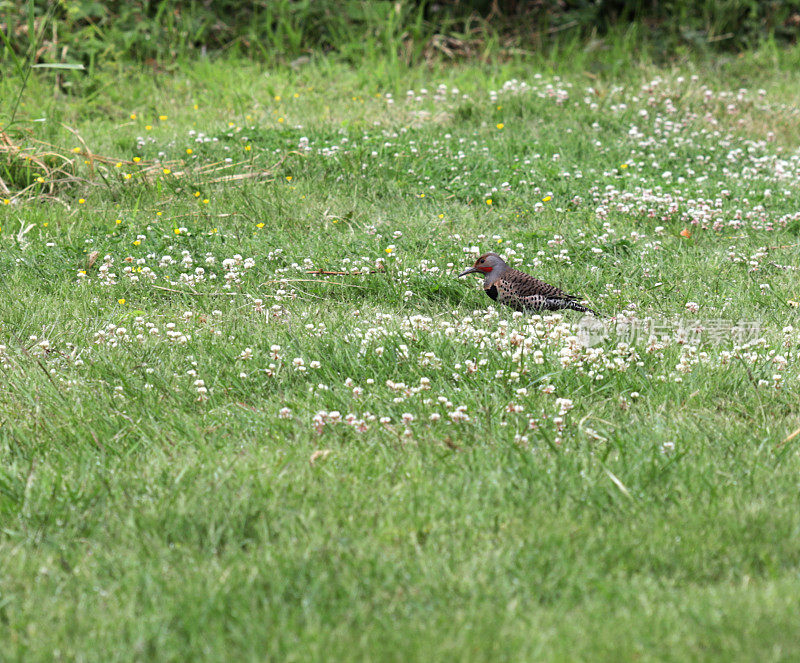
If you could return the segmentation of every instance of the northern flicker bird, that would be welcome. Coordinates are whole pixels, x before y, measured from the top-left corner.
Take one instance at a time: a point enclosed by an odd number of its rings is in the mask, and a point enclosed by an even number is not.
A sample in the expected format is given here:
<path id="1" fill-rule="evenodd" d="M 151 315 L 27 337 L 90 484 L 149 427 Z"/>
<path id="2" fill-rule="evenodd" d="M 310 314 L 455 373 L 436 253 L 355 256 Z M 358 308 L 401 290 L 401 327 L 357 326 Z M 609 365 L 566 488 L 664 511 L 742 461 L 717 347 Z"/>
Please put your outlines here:
<path id="1" fill-rule="evenodd" d="M 594 310 L 578 303 L 579 297 L 568 294 L 557 288 L 509 266 L 497 253 L 490 252 L 484 254 L 477 259 L 473 266 L 460 273 L 459 277 L 472 273 L 480 273 L 484 275 L 483 289 L 491 299 L 519 311 L 550 311 L 566 309 L 597 314 Z"/>

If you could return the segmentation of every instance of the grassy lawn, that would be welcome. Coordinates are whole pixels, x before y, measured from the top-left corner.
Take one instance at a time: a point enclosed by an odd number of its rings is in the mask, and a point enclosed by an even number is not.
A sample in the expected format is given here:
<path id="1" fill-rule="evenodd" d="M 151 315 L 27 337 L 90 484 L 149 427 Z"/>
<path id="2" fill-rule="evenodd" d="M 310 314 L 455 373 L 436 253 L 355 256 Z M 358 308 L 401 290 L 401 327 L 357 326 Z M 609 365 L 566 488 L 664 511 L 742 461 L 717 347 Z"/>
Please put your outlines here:
<path id="1" fill-rule="evenodd" d="M 592 71 L 579 56 L 555 66 L 516 63 L 405 70 L 380 60 L 355 71 L 322 59 L 292 70 L 221 61 L 86 79 L 68 71 L 59 90 L 46 71 L 29 80 L 9 135 L 30 159 L 11 150 L 1 154 L 0 233 L 0 659 L 10 661 L 369 660 L 486 661 L 795 661 L 800 659 L 800 444 L 798 282 L 800 138 L 797 54 L 748 55 L 715 67 L 690 62 L 667 69 L 621 61 Z M 493 306 L 476 279 L 455 276 L 487 250 L 496 250 L 516 266 L 574 293 L 607 315 L 604 333 L 587 339 L 581 314 L 526 316 Z M 19 81 L 5 80 L 3 114 L 7 120 Z"/>

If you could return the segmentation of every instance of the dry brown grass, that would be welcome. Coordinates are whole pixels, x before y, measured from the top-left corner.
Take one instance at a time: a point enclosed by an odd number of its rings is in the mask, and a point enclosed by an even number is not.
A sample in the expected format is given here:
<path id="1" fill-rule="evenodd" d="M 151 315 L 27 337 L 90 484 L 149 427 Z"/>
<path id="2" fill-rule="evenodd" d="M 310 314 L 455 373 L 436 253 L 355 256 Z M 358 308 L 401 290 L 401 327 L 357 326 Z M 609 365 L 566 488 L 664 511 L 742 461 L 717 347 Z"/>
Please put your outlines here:
<path id="1" fill-rule="evenodd" d="M 120 168 L 125 167 L 134 174 L 137 180 L 150 184 L 167 173 L 173 179 L 189 178 L 205 184 L 235 184 L 257 179 L 269 179 L 290 155 L 303 155 L 296 151 L 287 152 L 275 163 L 264 167 L 252 160 L 230 163 L 219 161 L 196 166 L 181 159 L 166 161 L 134 161 L 93 152 L 79 133 L 70 127 L 63 125 L 80 143 L 80 148 L 67 149 L 36 138 L 32 130 L 16 130 L 14 138 L 8 131 L 0 131 L 0 195 L 11 201 L 27 199 L 51 199 L 70 206 L 58 196 L 65 193 L 85 190 L 90 187 L 122 185 Z"/>

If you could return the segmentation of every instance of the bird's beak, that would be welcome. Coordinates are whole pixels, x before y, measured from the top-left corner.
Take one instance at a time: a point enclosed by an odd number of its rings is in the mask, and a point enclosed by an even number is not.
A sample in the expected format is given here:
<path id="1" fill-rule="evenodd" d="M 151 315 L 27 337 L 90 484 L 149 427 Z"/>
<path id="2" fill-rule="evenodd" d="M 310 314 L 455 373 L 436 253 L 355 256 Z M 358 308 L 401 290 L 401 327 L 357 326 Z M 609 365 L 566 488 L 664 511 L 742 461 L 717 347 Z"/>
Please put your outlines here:
<path id="1" fill-rule="evenodd" d="M 458 275 L 459 278 L 464 276 L 468 274 L 478 272 L 479 270 L 473 266 L 473 267 L 468 268 L 462 272 Z"/>

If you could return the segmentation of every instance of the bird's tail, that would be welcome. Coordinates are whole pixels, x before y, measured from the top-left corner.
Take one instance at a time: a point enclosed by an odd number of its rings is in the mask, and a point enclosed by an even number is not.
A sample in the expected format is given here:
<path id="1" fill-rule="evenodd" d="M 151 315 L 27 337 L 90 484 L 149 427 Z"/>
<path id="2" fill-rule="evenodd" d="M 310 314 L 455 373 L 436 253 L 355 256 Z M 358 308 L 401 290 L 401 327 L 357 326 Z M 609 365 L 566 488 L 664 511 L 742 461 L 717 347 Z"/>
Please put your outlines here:
<path id="1" fill-rule="evenodd" d="M 580 312 L 585 313 L 590 313 L 597 317 L 609 317 L 604 314 L 599 313 L 591 308 L 574 301 L 568 301 L 565 306 L 566 308 Z"/>

